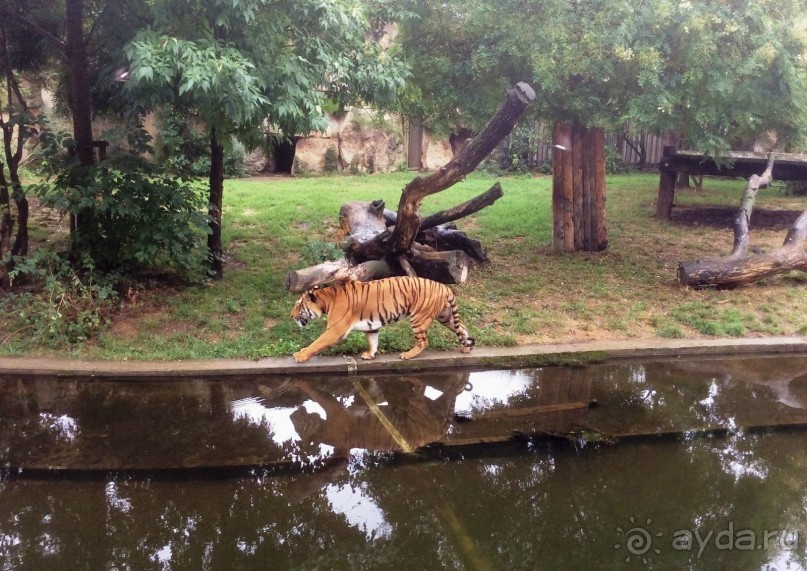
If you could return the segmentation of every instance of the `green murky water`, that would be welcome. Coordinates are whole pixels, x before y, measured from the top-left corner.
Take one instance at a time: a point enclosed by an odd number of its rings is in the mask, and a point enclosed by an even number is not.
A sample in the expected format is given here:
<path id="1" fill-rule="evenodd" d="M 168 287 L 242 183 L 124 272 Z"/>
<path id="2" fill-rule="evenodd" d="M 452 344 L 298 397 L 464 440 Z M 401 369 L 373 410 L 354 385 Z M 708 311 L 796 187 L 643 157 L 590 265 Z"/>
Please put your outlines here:
<path id="1" fill-rule="evenodd" d="M 807 357 L 777 357 L 748 360 L 662 361 L 576 368 L 436 373 L 410 377 L 125 381 L 1 378 L 0 389 L 0 569 L 565 569 L 805 569 L 807 558 Z"/>

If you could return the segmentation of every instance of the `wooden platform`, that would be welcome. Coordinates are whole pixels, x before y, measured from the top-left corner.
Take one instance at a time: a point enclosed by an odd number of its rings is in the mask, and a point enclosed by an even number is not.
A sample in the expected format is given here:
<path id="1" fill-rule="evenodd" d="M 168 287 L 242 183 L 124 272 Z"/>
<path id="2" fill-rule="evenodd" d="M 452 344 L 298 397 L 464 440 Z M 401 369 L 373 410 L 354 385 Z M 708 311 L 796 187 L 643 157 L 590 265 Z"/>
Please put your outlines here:
<path id="1" fill-rule="evenodd" d="M 731 152 L 725 155 L 726 160 L 730 161 L 731 165 L 718 165 L 714 159 L 699 153 L 677 150 L 673 147 L 665 147 L 662 159 L 659 164 L 660 178 L 657 205 L 657 218 L 671 220 L 674 202 L 676 181 L 680 172 L 697 176 L 713 176 L 748 179 L 755 174 L 760 175 L 766 169 L 767 153 Z M 774 180 L 789 181 L 807 180 L 807 154 L 796 154 L 774 153 L 773 176 Z"/>

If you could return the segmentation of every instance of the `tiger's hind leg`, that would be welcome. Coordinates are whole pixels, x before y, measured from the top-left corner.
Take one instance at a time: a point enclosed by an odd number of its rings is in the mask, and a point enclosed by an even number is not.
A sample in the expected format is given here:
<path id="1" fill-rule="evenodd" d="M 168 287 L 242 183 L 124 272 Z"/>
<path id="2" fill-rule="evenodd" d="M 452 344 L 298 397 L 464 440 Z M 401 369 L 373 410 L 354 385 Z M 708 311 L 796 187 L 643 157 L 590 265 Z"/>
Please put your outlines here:
<path id="1" fill-rule="evenodd" d="M 427 331 L 433 320 L 433 318 L 419 318 L 412 317 L 411 320 L 412 329 L 416 340 L 415 346 L 407 352 L 401 353 L 400 358 L 403 359 L 412 359 L 418 356 L 424 350 L 428 347 Z"/>
<path id="2" fill-rule="evenodd" d="M 364 332 L 369 346 L 368 351 L 361 353 L 361 359 L 366 360 L 370 360 L 374 359 L 377 353 L 378 347 L 378 331 Z"/>
<path id="3" fill-rule="evenodd" d="M 476 342 L 469 334 L 468 330 L 460 320 L 457 306 L 454 297 L 448 300 L 447 304 L 437 317 L 438 322 L 454 332 L 458 337 L 460 344 L 460 351 L 463 353 L 469 353 Z"/>

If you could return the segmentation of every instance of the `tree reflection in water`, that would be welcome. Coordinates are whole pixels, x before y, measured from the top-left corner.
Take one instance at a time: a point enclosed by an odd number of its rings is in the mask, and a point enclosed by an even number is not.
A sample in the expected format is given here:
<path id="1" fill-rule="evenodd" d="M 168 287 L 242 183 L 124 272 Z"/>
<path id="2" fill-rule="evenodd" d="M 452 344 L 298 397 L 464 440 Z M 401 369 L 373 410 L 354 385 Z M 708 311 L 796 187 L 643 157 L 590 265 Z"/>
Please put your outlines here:
<path id="1" fill-rule="evenodd" d="M 36 478 L 6 470 L 0 482 L 0 569 L 146 569 L 387 568 L 402 565 L 425 568 L 621 568 L 629 562 L 650 569 L 689 568 L 729 569 L 807 567 L 807 497 L 804 493 L 807 444 L 804 431 L 754 431 L 746 427 L 793 425 L 806 421 L 799 391 L 807 362 L 780 358 L 762 363 L 654 363 L 522 371 L 484 375 L 455 373 L 404 379 L 290 379 L 282 385 L 267 380 L 109 383 L 14 379 L 0 381 L 0 456 L 5 466 L 74 465 L 97 469 Z M 573 447 L 562 441 L 500 442 L 487 447 L 467 445 L 488 435 L 498 438 L 518 427 L 525 432 L 560 427 L 559 420 L 622 436 L 615 446 Z M 701 550 L 674 550 L 674 534 L 687 530 L 711 537 Z M 654 547 L 639 556 L 626 550 L 628 529 L 645 528 Z M 737 540 L 753 531 L 760 542 L 765 531 L 790 532 L 790 541 L 773 541 L 759 550 Z M 232 478 L 213 468 L 245 465 L 253 472 Z M 395 453 L 437 441 L 443 444 L 430 452 Z M 134 466 L 152 468 L 150 472 L 111 471 Z M 190 473 L 172 469 L 183 464 L 200 468 Z M 494 395 L 497 382 L 507 394 Z M 679 433 L 679 438 L 646 436 Z"/>

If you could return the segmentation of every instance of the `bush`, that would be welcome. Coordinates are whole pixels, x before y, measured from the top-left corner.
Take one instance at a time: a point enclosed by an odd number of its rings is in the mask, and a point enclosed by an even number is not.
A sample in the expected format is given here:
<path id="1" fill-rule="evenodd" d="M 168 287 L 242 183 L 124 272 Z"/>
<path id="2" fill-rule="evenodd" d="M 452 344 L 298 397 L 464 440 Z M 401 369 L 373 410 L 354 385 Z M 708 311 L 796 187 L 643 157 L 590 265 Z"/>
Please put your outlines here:
<path id="1" fill-rule="evenodd" d="M 617 148 L 614 144 L 605 144 L 605 165 L 607 174 L 629 174 L 633 169 L 629 164 L 625 162 Z"/>
<path id="2" fill-rule="evenodd" d="M 518 124 L 510 135 L 504 139 L 485 161 L 478 168 L 497 177 L 507 173 L 518 173 L 523 174 L 529 171 L 531 158 L 538 148 L 540 141 L 537 130 L 534 125 L 527 124 L 523 125 Z"/>
<path id="3" fill-rule="evenodd" d="M 106 323 L 106 315 L 115 308 L 118 296 L 116 286 L 121 276 L 114 274 L 100 275 L 90 258 L 83 258 L 77 271 L 66 257 L 47 250 L 41 250 L 26 258 L 20 258 L 11 274 L 13 280 L 25 279 L 31 287 L 21 294 L 9 294 L 0 300 L 0 310 L 11 321 L 16 332 L 37 343 L 53 348 L 85 341 L 95 335 Z"/>
<path id="4" fill-rule="evenodd" d="M 201 242 L 207 227 L 206 201 L 201 183 L 154 171 L 151 165 L 134 157 L 120 157 L 90 168 L 73 165 L 56 176 L 52 185 L 38 185 L 37 191 L 45 204 L 78 217 L 80 231 L 73 234 L 72 249 L 74 256 L 89 259 L 100 270 L 130 273 L 146 268 L 161 267 L 177 270 L 186 278 L 198 277 L 204 258 Z"/>
<path id="5" fill-rule="evenodd" d="M 313 240 L 304 244 L 301 255 L 304 262 L 310 265 L 314 265 L 329 261 L 339 260 L 344 258 L 344 251 L 338 245 L 328 242 L 317 240 Z"/>

